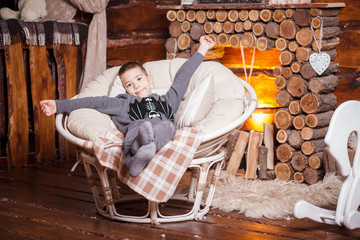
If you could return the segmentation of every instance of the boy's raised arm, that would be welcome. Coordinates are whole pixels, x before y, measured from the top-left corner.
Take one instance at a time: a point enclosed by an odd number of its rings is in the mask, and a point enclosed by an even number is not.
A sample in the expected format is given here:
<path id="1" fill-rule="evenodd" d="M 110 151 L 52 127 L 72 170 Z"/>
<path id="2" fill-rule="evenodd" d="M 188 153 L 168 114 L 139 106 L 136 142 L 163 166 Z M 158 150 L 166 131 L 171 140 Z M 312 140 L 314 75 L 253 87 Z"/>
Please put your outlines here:
<path id="1" fill-rule="evenodd" d="M 205 35 L 200 38 L 200 45 L 197 51 L 204 56 L 205 56 L 208 50 L 212 48 L 215 44 L 212 39 L 208 36 Z"/>

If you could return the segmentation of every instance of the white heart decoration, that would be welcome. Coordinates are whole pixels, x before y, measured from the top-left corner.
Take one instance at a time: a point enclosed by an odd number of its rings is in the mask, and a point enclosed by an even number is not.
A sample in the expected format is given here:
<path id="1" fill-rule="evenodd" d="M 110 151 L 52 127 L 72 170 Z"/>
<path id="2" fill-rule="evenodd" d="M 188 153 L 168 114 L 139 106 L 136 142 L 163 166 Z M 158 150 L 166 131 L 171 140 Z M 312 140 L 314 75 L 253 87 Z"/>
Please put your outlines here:
<path id="1" fill-rule="evenodd" d="M 328 67 L 330 63 L 330 55 L 324 52 L 319 52 L 321 53 L 314 53 L 310 55 L 309 60 L 311 66 L 315 71 L 318 75 L 321 75 Z"/>

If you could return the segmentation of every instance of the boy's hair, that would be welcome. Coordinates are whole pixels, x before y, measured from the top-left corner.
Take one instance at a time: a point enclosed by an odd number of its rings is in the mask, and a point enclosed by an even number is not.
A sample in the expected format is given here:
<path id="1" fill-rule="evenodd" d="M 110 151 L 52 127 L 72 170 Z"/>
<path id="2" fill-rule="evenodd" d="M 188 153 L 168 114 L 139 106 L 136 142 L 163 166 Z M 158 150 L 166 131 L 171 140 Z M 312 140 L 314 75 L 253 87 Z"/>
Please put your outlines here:
<path id="1" fill-rule="evenodd" d="M 125 62 L 127 63 L 123 64 L 119 70 L 118 74 L 121 79 L 121 76 L 127 71 L 134 68 L 138 67 L 143 71 L 146 76 L 148 75 L 145 69 L 140 63 L 136 62 Z"/>

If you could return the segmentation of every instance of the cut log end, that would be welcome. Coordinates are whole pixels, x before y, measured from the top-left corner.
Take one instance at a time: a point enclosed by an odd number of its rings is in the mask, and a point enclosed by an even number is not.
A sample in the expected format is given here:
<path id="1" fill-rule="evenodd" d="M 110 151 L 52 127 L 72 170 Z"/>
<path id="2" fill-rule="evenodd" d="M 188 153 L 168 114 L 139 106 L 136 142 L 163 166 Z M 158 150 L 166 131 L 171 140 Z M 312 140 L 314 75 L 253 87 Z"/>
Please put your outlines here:
<path id="1" fill-rule="evenodd" d="M 296 39 L 299 44 L 304 47 L 307 46 L 308 46 L 312 43 L 313 39 L 313 36 L 311 30 L 308 28 L 303 28 L 298 31 L 297 31 L 296 35 Z"/>
<path id="2" fill-rule="evenodd" d="M 170 10 L 168 11 L 166 16 L 169 21 L 171 22 L 176 20 L 177 16 L 176 11 L 172 10 Z"/>
<path id="3" fill-rule="evenodd" d="M 233 35 L 231 35 L 228 40 L 230 45 L 234 48 L 238 47 L 240 44 L 241 35 L 235 34 Z"/>
<path id="4" fill-rule="evenodd" d="M 178 10 L 177 13 L 176 19 L 180 22 L 184 21 L 186 18 L 186 12 L 183 10 Z"/>
<path id="5" fill-rule="evenodd" d="M 219 10 L 217 11 L 216 12 L 216 20 L 220 22 L 224 22 L 227 18 L 227 14 L 228 15 L 226 10 Z"/>
<path id="6" fill-rule="evenodd" d="M 279 31 L 279 35 L 284 38 L 290 40 L 295 38 L 297 32 L 297 28 L 296 25 L 293 20 L 288 19 L 281 22 Z"/>
<path id="7" fill-rule="evenodd" d="M 275 168 L 275 173 L 276 177 L 280 180 L 287 181 L 291 180 L 293 177 L 293 171 L 289 165 L 290 164 L 284 163 L 278 163 Z"/>
<path id="8" fill-rule="evenodd" d="M 322 155 L 323 153 L 322 152 L 316 155 L 315 154 L 310 156 L 308 162 L 309 162 L 309 166 L 314 169 L 319 169 L 322 165 Z"/>
<path id="9" fill-rule="evenodd" d="M 247 33 L 244 33 L 241 39 L 241 42 L 244 47 L 250 48 L 254 46 L 255 42 L 255 36 L 251 33 L 245 32 Z"/>
<path id="10" fill-rule="evenodd" d="M 299 130 L 303 129 L 305 125 L 305 121 L 303 116 L 299 115 L 295 117 L 294 116 L 293 123 L 294 128 Z"/>
<path id="11" fill-rule="evenodd" d="M 281 129 L 277 132 L 276 136 L 276 140 L 280 143 L 286 143 L 288 139 L 288 134 L 286 130 L 282 129 Z"/>
<path id="12" fill-rule="evenodd" d="M 301 109 L 300 106 L 299 101 L 292 101 L 289 105 L 288 110 L 289 108 L 289 111 L 292 115 L 296 115 L 300 113 L 301 113 Z"/>
<path id="13" fill-rule="evenodd" d="M 276 78 L 275 83 L 275 87 L 280 90 L 284 89 L 286 86 L 286 79 L 282 76 L 280 76 Z"/>
<path id="14" fill-rule="evenodd" d="M 274 118 L 274 122 L 275 124 L 278 129 L 287 129 L 292 125 L 292 121 L 293 121 L 292 117 L 289 112 L 288 112 L 284 110 L 279 110 L 275 113 Z"/>
<path id="15" fill-rule="evenodd" d="M 321 178 L 321 172 L 317 170 L 313 169 L 309 167 L 307 168 L 306 168 L 303 174 L 304 174 L 304 178 L 307 183 L 310 184 L 314 184 L 318 182 Z"/>
<path id="16" fill-rule="evenodd" d="M 292 157 L 294 150 L 289 144 L 285 143 L 283 144 L 281 144 L 276 150 L 276 156 L 279 161 L 283 162 L 287 162 Z"/>
<path id="17" fill-rule="evenodd" d="M 292 62 L 294 58 L 293 53 L 292 53 L 289 51 L 285 51 L 281 52 L 281 53 L 279 57 L 279 59 L 282 65 L 288 65 Z"/>
<path id="18" fill-rule="evenodd" d="M 190 47 L 191 39 L 189 34 L 188 33 L 185 33 L 181 34 L 178 38 L 177 43 L 178 41 L 178 49 L 180 50 L 184 50 L 189 48 Z"/>
<path id="19" fill-rule="evenodd" d="M 306 168 L 307 164 L 307 157 L 303 154 L 300 152 L 296 152 L 292 158 L 290 162 L 292 167 L 295 171 L 299 171 L 300 172 L 304 170 Z"/>
<path id="20" fill-rule="evenodd" d="M 299 172 L 296 172 L 294 175 L 294 181 L 298 183 L 303 183 L 305 179 L 303 174 Z"/>
<path id="21" fill-rule="evenodd" d="M 288 44 L 286 39 L 282 38 L 278 38 L 275 43 L 276 50 L 277 48 L 279 51 L 283 51 L 283 50 L 287 49 Z"/>
<path id="22" fill-rule="evenodd" d="M 266 9 L 260 11 L 260 16 L 259 16 L 262 21 L 265 22 L 269 22 L 271 20 L 272 16 L 272 12 L 270 10 Z"/>

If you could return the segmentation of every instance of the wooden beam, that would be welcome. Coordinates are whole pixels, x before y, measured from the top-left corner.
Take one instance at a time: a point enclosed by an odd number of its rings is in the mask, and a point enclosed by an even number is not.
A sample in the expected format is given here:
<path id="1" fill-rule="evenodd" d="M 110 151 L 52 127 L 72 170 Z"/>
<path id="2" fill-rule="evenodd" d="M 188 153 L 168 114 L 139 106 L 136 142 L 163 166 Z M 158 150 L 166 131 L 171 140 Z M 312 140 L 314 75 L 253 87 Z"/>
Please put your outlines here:
<path id="1" fill-rule="evenodd" d="M 9 119 L 8 127 L 9 135 L 9 140 L 7 145 L 8 159 L 10 163 L 10 166 L 19 167 L 27 166 L 28 162 L 29 131 L 28 116 L 28 106 L 27 89 L 24 65 L 22 44 L 20 40 L 18 40 L 5 48 L 5 61 L 7 76 L 8 105 Z"/>
<path id="2" fill-rule="evenodd" d="M 38 163 L 50 162 L 56 160 L 55 131 L 55 125 L 54 116 L 48 117 L 43 114 L 40 109 L 40 101 L 46 99 L 55 99 L 55 82 L 52 77 L 48 64 L 47 51 L 45 46 L 29 46 L 29 59 L 32 99 L 33 115 L 34 119 L 35 143 Z"/>

